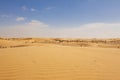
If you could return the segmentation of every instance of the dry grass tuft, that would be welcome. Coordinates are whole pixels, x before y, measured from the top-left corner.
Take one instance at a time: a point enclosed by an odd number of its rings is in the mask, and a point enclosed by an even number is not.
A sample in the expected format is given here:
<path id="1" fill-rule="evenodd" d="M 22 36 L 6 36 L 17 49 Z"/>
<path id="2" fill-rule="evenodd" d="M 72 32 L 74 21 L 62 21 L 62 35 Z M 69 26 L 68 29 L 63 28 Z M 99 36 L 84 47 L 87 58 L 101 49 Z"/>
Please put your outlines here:
<path id="1" fill-rule="evenodd" d="M 34 46 L 36 45 L 43 44 L 54 44 L 58 45 L 71 46 L 86 47 L 93 47 L 108 48 L 116 48 L 120 49 L 120 39 L 71 39 L 57 38 L 0 38 L 0 48 L 6 48 L 11 47 L 9 48 L 18 47 L 23 47 L 35 45 Z"/>

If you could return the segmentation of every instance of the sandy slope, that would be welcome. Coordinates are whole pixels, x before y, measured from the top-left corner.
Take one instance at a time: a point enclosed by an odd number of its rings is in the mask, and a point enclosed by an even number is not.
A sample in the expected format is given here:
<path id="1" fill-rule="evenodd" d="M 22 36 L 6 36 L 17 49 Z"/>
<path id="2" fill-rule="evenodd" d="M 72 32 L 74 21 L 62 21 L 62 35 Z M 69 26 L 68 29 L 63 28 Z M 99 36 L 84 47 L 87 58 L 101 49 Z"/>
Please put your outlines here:
<path id="1" fill-rule="evenodd" d="M 66 46 L 54 45 L 50 44 L 52 45 L 33 46 L 26 47 L 12 48 L 0 49 L 0 80 L 120 80 L 120 49 L 108 48 L 83 48 L 71 46 Z"/>

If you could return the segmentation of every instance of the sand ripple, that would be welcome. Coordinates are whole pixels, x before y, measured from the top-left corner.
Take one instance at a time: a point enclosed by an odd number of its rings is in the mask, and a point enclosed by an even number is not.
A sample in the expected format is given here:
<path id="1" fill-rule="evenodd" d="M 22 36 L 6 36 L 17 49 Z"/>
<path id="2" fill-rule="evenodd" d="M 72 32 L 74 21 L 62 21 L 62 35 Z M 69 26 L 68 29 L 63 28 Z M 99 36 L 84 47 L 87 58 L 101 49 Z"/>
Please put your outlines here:
<path id="1" fill-rule="evenodd" d="M 85 48 L 68 47 L 58 46 L 53 46 L 45 47 L 47 46 L 43 46 L 39 47 L 33 47 L 19 48 L 5 49 L 1 49 L 0 52 L 0 80 L 120 80 L 120 65 L 119 61 L 120 59 L 119 50 L 117 49 L 111 49 Z"/>

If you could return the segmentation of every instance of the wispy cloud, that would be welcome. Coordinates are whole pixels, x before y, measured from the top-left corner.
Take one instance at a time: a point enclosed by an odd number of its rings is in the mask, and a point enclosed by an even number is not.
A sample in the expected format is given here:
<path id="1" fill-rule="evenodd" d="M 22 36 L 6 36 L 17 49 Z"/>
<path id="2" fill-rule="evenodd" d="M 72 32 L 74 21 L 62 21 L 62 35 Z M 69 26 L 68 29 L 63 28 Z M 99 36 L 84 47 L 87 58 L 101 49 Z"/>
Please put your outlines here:
<path id="1" fill-rule="evenodd" d="M 38 10 L 34 8 L 29 8 L 25 6 L 22 6 L 22 10 L 25 11 L 32 11 L 33 12 Z"/>
<path id="2" fill-rule="evenodd" d="M 55 8 L 55 7 L 50 6 L 45 9 L 47 10 L 51 10 Z"/>
<path id="3" fill-rule="evenodd" d="M 66 28 L 57 30 L 57 32 L 55 33 L 60 34 L 57 36 L 61 37 L 76 38 L 113 38 L 120 37 L 120 23 L 90 23 L 88 24 L 81 25 L 78 27 L 70 28 Z"/>
<path id="4" fill-rule="evenodd" d="M 2 14 L 4 15 L 0 15 L 1 18 L 10 18 L 11 16 L 12 15 L 8 15 Z"/>
<path id="5" fill-rule="evenodd" d="M 9 37 L 56 37 L 71 38 L 120 38 L 120 23 L 91 23 L 78 26 L 80 27 L 68 28 L 52 28 L 48 25 L 40 21 L 36 20 L 31 20 L 31 21 L 25 24 L 13 26 L 7 27 L 1 27 L 0 30 L 0 36 Z"/>
<path id="6" fill-rule="evenodd" d="M 29 10 L 33 12 L 34 11 L 36 11 L 36 9 L 32 8 Z"/>
<path id="7" fill-rule="evenodd" d="M 48 25 L 38 20 L 32 20 L 28 23 L 27 24 L 28 26 L 35 27 L 47 27 Z"/>
<path id="8" fill-rule="evenodd" d="M 20 22 L 21 21 L 25 21 L 25 18 L 23 17 L 18 17 L 17 16 L 16 21 Z"/>
<path id="9" fill-rule="evenodd" d="M 26 6 L 22 6 L 22 10 L 27 11 L 28 9 Z"/>
<path id="10" fill-rule="evenodd" d="M 24 24 L 12 26 L 6 27 L 0 27 L 0 36 L 3 37 L 36 37 L 41 36 L 45 34 L 45 30 L 47 30 L 48 26 L 48 25 L 38 20 L 31 20 L 31 21 Z"/>

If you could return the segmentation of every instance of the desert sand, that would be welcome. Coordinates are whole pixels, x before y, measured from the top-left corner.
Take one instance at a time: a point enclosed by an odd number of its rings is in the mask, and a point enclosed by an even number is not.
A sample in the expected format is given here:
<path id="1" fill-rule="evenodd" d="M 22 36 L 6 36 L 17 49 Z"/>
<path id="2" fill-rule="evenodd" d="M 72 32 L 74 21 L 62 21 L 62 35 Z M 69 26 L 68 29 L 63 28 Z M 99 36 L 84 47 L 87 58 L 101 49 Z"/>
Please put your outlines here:
<path id="1" fill-rule="evenodd" d="M 120 57 L 119 38 L 116 42 L 116 40 L 112 41 L 111 40 L 96 42 L 94 40 L 92 44 L 88 39 L 86 43 L 84 40 L 80 41 L 74 41 L 62 39 L 63 40 L 55 39 L 34 39 L 28 38 L 26 39 L 0 39 L 0 80 L 120 80 Z"/>

